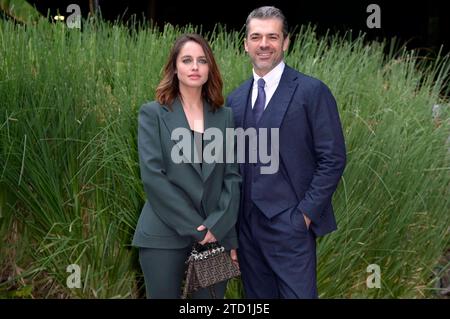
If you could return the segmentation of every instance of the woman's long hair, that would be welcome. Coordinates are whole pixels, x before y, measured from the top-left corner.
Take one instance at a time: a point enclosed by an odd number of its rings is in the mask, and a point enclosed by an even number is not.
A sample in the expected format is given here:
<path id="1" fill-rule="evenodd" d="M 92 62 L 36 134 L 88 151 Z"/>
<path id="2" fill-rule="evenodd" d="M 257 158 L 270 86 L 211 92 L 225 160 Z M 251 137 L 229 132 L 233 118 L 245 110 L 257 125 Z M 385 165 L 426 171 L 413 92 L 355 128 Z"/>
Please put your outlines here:
<path id="1" fill-rule="evenodd" d="M 203 37 L 197 34 L 183 34 L 175 42 L 170 52 L 168 60 L 164 68 L 163 77 L 156 90 L 156 99 L 161 105 L 165 105 L 170 107 L 175 99 L 179 94 L 179 82 L 176 73 L 176 63 L 179 53 L 186 42 L 193 41 L 201 46 L 205 54 L 209 68 L 208 79 L 202 88 L 202 96 L 212 107 L 215 110 L 223 106 L 224 100 L 222 93 L 223 83 L 220 72 L 211 49 L 209 45 Z"/>

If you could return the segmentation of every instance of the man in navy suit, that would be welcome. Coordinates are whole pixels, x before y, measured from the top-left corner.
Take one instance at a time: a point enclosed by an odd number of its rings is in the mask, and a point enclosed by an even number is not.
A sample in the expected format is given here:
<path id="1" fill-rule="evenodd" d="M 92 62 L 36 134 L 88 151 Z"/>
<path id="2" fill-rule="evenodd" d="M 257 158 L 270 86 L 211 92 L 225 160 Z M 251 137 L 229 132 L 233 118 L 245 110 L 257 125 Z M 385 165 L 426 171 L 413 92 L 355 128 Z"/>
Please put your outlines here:
<path id="1" fill-rule="evenodd" d="M 229 95 L 226 104 L 232 108 L 236 127 L 256 131 L 278 129 L 279 141 L 268 139 L 269 151 L 273 143 L 279 143 L 274 149 L 279 151 L 279 166 L 277 172 L 270 174 L 261 173 L 261 167 L 265 166 L 259 158 L 256 163 L 249 162 L 249 148 L 246 142 L 246 161 L 240 165 L 243 182 L 238 228 L 239 244 L 238 255 L 246 298 L 317 298 L 316 253 L 316 237 L 332 232 L 337 228 L 331 202 L 333 194 L 343 173 L 346 161 L 345 143 L 335 99 L 326 85 L 319 80 L 305 75 L 284 64 L 283 56 L 289 45 L 287 22 L 282 12 L 275 7 L 261 7 L 251 12 L 247 19 L 246 26 L 245 50 L 249 55 L 253 65 L 253 77 L 244 83 Z"/>

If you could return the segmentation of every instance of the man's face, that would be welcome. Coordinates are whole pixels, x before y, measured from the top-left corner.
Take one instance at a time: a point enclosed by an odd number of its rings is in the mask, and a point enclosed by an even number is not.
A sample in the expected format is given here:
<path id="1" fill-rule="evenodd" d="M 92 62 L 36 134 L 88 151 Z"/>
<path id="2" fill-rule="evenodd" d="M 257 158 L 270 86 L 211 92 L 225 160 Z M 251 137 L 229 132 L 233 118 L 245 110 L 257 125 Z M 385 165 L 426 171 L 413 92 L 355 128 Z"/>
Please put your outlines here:
<path id="1" fill-rule="evenodd" d="M 276 18 L 262 19 L 255 18 L 250 20 L 248 28 L 248 34 L 244 42 L 245 49 L 248 53 L 252 61 L 255 72 L 261 77 L 269 72 L 282 61 L 284 53 L 287 49 L 289 44 L 289 39 L 283 37 L 283 25 L 281 20 Z"/>

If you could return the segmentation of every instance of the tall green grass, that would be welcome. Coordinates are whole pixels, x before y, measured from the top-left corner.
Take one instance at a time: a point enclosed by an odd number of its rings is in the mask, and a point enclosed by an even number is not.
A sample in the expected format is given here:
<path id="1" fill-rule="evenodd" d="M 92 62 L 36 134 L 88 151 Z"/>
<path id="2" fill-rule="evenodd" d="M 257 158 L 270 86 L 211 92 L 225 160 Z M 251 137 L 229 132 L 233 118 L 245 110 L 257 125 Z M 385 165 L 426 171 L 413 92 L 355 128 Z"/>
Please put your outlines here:
<path id="1" fill-rule="evenodd" d="M 41 22 L 31 26 L 14 25 L 10 22 L 0 22 L 0 297 L 117 298 L 143 297 L 142 282 L 135 249 L 129 245 L 145 197 L 139 175 L 136 139 L 138 108 L 144 101 L 152 100 L 170 47 L 179 33 L 196 30 L 194 26 L 181 29 L 168 25 L 161 31 L 143 26 L 133 28 L 96 21 L 83 21 L 83 30 L 69 29 L 62 24 L 53 25 Z M 338 101 L 348 152 L 348 165 L 333 201 L 340 230 L 318 241 L 318 276 L 320 296 L 328 298 L 418 298 L 435 296 L 436 266 L 444 269 L 449 265 L 439 265 L 439 259 L 449 246 L 450 198 L 449 145 L 445 144 L 450 132 L 449 101 L 441 96 L 447 84 L 450 65 L 447 56 L 425 61 L 414 52 L 402 49 L 386 54 L 386 43 L 365 43 L 363 36 L 349 42 L 340 36 L 318 38 L 312 27 L 304 27 L 292 42 L 287 63 L 303 72 L 322 79 L 331 89 Z M 227 94 L 251 75 L 251 66 L 242 48 L 242 33 L 224 31 L 220 26 L 208 36 L 221 69 Z M 368 264 L 378 264 L 381 270 L 381 288 L 368 289 L 366 285 Z M 69 264 L 78 264 L 81 268 L 82 287 L 69 289 L 66 284 Z M 242 288 L 237 280 L 229 284 L 228 297 L 242 297 Z M 439 118 L 432 118 L 432 106 L 441 104 Z"/>

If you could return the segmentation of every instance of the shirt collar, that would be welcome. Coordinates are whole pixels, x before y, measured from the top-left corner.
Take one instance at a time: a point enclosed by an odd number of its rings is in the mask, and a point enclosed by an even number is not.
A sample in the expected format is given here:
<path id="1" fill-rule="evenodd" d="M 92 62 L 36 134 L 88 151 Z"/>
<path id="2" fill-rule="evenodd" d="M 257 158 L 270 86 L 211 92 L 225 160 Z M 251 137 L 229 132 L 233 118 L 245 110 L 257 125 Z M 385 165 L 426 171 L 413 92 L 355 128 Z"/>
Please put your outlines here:
<path id="1" fill-rule="evenodd" d="M 264 76 L 262 77 L 265 81 L 266 87 L 271 87 L 278 84 L 281 78 L 285 65 L 284 61 L 281 61 L 279 64 L 268 73 Z M 257 85 L 257 82 L 261 77 L 258 75 L 256 73 L 253 68 L 254 85 Z"/>

